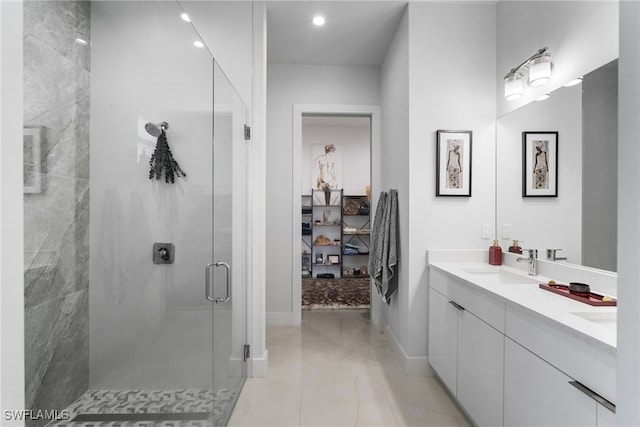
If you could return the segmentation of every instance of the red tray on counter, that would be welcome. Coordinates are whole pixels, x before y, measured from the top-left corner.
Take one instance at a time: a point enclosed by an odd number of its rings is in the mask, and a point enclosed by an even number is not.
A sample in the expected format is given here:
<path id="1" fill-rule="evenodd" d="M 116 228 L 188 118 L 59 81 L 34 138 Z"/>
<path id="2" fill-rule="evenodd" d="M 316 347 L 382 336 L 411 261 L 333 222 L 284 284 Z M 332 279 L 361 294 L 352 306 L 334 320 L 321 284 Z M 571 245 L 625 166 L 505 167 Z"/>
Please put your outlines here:
<path id="1" fill-rule="evenodd" d="M 617 306 L 617 300 L 609 301 L 602 301 L 604 295 L 601 295 L 591 292 L 587 294 L 580 295 L 569 292 L 569 285 L 557 284 L 550 285 L 548 284 L 539 284 L 540 288 L 578 301 L 588 304 L 592 306 Z"/>

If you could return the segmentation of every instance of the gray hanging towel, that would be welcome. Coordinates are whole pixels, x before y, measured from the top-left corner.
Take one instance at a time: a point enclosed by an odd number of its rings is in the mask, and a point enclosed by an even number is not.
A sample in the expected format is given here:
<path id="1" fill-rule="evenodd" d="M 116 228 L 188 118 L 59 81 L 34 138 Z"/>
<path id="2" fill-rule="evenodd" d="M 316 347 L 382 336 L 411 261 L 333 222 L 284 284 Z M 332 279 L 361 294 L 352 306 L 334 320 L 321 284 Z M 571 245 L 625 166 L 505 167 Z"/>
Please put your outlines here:
<path id="1" fill-rule="evenodd" d="M 384 192 L 380 194 L 372 231 L 372 238 L 369 265 L 370 274 L 373 278 L 379 293 L 381 293 L 385 302 L 389 303 L 392 295 L 396 293 L 398 288 L 396 270 L 398 262 L 398 232 L 397 228 L 398 220 L 398 197 L 397 190 L 390 190 L 388 194 Z"/>
<path id="2" fill-rule="evenodd" d="M 388 237 L 386 240 L 386 246 L 387 252 L 384 261 L 384 266 L 382 278 L 383 286 L 385 290 L 384 297 L 384 301 L 389 303 L 391 296 L 397 292 L 398 288 L 398 280 L 396 272 L 398 261 L 398 194 L 397 190 L 390 189 L 389 194 L 389 200 L 387 200 L 388 209 L 388 213 L 387 223 L 385 227 L 388 231 Z"/>
<path id="3" fill-rule="evenodd" d="M 371 244 L 368 262 L 369 268 L 369 275 L 373 278 L 379 293 L 383 294 L 381 286 L 381 281 L 383 266 L 383 246 L 384 234 L 383 219 L 385 212 L 387 197 L 387 192 L 381 192 L 378 201 L 373 225 L 371 231 Z"/>

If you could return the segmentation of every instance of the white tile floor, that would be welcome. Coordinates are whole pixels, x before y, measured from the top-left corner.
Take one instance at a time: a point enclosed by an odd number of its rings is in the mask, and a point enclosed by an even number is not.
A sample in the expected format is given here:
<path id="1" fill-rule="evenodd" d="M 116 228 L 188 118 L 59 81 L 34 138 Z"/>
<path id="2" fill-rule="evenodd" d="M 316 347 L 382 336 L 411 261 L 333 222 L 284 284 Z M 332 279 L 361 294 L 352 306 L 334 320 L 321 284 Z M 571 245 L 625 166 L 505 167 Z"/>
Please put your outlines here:
<path id="1" fill-rule="evenodd" d="M 469 424 L 434 377 L 409 377 L 405 375 L 387 338 L 369 323 L 369 310 L 303 311 L 302 327 L 281 326 L 267 327 L 267 346 L 269 353 L 268 377 L 263 379 L 248 379 L 229 422 L 229 426 L 468 426 Z"/>

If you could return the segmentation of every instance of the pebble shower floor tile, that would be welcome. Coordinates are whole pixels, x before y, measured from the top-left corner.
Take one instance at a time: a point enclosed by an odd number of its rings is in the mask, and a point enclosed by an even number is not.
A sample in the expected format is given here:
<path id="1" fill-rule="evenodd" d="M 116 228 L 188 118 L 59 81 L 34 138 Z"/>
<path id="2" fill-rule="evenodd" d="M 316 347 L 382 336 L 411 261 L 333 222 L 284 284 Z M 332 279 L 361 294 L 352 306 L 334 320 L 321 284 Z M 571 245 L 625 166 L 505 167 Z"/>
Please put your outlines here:
<path id="1" fill-rule="evenodd" d="M 215 394 L 210 390 L 188 390 L 89 390 L 67 408 L 69 420 L 53 421 L 47 426 L 58 427 L 148 427 L 154 426 L 171 427 L 205 427 L 223 424 L 232 411 L 237 392 L 227 389 L 217 390 Z M 171 419 L 162 420 L 162 415 L 159 420 L 121 420 L 122 414 L 132 414 L 137 417 L 142 414 L 187 414 L 183 420 Z M 73 421 L 75 417 L 82 414 L 91 414 L 100 416 L 96 420 L 86 421 Z M 185 419 L 191 416 L 204 413 L 209 415 L 207 419 L 197 419 L 193 420 Z M 211 415 L 212 400 L 215 404 L 213 414 Z M 109 420 L 109 415 L 113 415 L 113 419 Z"/>

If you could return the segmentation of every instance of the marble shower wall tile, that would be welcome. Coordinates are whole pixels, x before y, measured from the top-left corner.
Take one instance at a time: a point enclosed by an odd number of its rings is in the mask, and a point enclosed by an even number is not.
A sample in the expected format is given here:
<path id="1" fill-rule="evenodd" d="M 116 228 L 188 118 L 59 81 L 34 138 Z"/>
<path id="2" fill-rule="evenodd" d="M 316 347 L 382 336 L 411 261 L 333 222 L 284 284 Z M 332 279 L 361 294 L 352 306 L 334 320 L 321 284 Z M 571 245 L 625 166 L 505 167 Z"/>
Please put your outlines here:
<path id="1" fill-rule="evenodd" d="M 24 12 L 24 36 L 36 38 L 52 49 L 56 51 L 59 56 L 72 60 L 87 70 L 90 70 L 89 49 L 77 49 L 74 40 L 79 37 L 90 43 L 90 8 L 87 1 L 47 1 L 33 1 L 34 5 L 25 7 Z"/>
<path id="2" fill-rule="evenodd" d="M 25 108 L 24 117 L 25 125 L 43 127 L 42 150 L 43 173 L 61 176 L 72 176 L 84 179 L 89 179 L 89 101 L 90 81 L 89 72 L 85 69 L 59 54 L 38 40 L 27 36 L 24 40 L 24 101 Z"/>
<path id="3" fill-rule="evenodd" d="M 56 410 L 65 408 L 88 389 L 89 326 L 88 322 L 89 252 L 90 48 L 73 42 L 78 37 L 90 42 L 90 5 L 88 1 L 24 1 L 24 126 L 41 127 L 41 191 L 24 196 L 25 278 L 25 336 L 26 408 Z M 43 423 L 29 421 L 26 425 L 39 425 Z"/>
<path id="4" fill-rule="evenodd" d="M 89 332 L 88 289 L 65 295 L 61 298 L 45 302 L 25 309 L 25 365 L 32 368 L 26 370 L 26 400 L 28 408 L 49 409 L 62 410 L 88 389 L 88 336 Z"/>
<path id="5" fill-rule="evenodd" d="M 25 229 L 25 306 L 29 307 L 50 300 L 62 297 L 69 293 L 88 288 L 89 234 L 89 181 L 51 176 L 44 176 L 47 186 L 43 195 L 25 197 L 24 225 L 29 224 Z"/>

